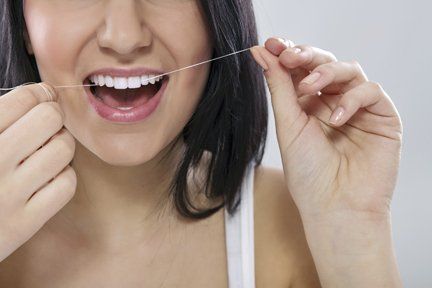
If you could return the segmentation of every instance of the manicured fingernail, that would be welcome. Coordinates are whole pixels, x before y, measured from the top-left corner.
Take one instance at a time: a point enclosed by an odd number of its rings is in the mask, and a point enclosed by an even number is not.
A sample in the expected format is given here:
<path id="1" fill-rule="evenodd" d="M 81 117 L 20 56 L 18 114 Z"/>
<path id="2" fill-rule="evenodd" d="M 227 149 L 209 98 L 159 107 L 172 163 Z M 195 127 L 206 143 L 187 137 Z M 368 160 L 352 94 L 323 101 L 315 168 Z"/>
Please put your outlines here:
<path id="1" fill-rule="evenodd" d="M 276 39 L 284 45 L 285 49 L 289 47 L 293 47 L 295 46 L 293 41 L 291 41 L 291 40 L 278 37 Z"/>
<path id="2" fill-rule="evenodd" d="M 318 72 L 314 72 L 308 76 L 299 83 L 302 84 L 310 85 L 314 83 L 320 78 L 321 74 Z"/>
<path id="3" fill-rule="evenodd" d="M 289 42 L 288 44 L 287 40 L 279 37 L 277 38 L 276 39 L 283 44 L 285 48 L 288 48 Z"/>
<path id="4" fill-rule="evenodd" d="M 282 43 L 285 43 L 286 41 L 286 39 L 279 37 L 275 38 Z"/>
<path id="5" fill-rule="evenodd" d="M 337 109 L 334 110 L 329 120 L 330 123 L 333 124 L 337 124 L 340 120 L 342 117 L 344 113 L 344 111 L 343 107 L 338 106 Z"/>

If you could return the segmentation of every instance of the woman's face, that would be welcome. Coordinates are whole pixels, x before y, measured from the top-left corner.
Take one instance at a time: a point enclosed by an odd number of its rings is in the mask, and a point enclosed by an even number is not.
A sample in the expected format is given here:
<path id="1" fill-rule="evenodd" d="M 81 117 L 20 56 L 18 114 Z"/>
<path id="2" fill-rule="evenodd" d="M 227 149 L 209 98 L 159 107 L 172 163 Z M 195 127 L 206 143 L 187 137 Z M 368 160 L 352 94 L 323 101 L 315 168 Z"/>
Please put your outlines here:
<path id="1" fill-rule="evenodd" d="M 197 0 L 24 0 L 24 14 L 27 28 L 26 37 L 28 51 L 35 55 L 41 79 L 53 85 L 72 85 L 85 83 L 94 75 L 102 76 L 104 82 L 113 82 L 114 87 L 99 87 L 92 93 L 89 87 L 58 88 L 59 103 L 66 115 L 65 126 L 81 144 L 104 161 L 112 165 L 131 166 L 146 162 L 154 157 L 172 142 L 189 120 L 203 92 L 208 78 L 209 64 L 202 65 L 166 76 L 154 85 L 146 85 L 139 89 L 129 85 L 145 85 L 147 75 L 159 75 L 144 68 L 155 69 L 161 72 L 169 72 L 210 58 L 212 54 L 212 45 L 208 27 Z M 106 103 L 115 108 L 107 109 Z M 155 94 L 159 89 L 164 92 Z M 97 71 L 106 68 L 110 70 Z"/>

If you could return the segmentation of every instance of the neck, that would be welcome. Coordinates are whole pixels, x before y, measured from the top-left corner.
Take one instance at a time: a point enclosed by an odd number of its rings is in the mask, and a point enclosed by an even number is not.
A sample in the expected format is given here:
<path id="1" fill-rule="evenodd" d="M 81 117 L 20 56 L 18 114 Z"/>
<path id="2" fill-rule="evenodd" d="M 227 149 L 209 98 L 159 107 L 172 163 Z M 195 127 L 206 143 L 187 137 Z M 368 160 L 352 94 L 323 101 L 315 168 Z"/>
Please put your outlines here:
<path id="1" fill-rule="evenodd" d="M 168 190 L 183 151 L 184 143 L 181 139 L 167 157 L 163 157 L 171 145 L 169 145 L 151 160 L 141 165 L 130 167 L 112 166 L 104 162 L 77 141 L 74 159 L 72 165 L 76 172 L 78 181 L 76 192 L 74 196 L 52 219 L 49 226 L 63 235 L 75 236 L 84 241 L 108 246 L 125 245 L 124 240 L 118 240 L 127 234 L 127 239 L 142 239 L 146 237 L 144 234 L 155 229 L 167 220 L 176 221 L 176 212 L 169 201 Z"/>

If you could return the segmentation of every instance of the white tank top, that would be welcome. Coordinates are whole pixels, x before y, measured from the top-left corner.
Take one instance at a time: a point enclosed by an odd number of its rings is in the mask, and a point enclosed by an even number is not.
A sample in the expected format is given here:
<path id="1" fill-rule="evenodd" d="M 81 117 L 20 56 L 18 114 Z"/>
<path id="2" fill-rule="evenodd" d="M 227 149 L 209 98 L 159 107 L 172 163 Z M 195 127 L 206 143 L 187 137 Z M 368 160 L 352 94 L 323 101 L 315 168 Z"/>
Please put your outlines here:
<path id="1" fill-rule="evenodd" d="M 229 288 L 255 288 L 254 250 L 254 229 L 253 192 L 254 166 L 255 162 L 252 161 L 249 165 L 241 189 L 241 201 L 234 215 L 230 216 L 225 208 L 224 210 L 225 220 L 225 230 L 227 254 L 228 280 Z"/>

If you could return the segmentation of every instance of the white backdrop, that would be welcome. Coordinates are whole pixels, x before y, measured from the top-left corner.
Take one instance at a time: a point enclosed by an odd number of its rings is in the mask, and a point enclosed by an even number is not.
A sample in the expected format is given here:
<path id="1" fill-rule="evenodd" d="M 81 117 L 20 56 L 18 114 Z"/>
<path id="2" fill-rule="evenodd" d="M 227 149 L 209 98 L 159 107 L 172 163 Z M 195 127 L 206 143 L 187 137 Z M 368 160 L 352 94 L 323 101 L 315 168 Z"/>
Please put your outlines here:
<path id="1" fill-rule="evenodd" d="M 371 81 L 379 82 L 393 100 L 402 118 L 404 130 L 404 139 L 400 171 L 392 206 L 393 232 L 398 262 L 404 283 L 404 287 L 427 288 L 432 287 L 432 210 L 431 206 L 432 196 L 431 182 L 432 178 L 432 130 L 431 125 L 432 97 L 429 86 L 432 82 L 431 75 L 432 57 L 428 49 L 432 43 L 431 32 L 432 22 L 431 18 L 432 5 L 430 1 L 422 0 L 403 1 L 399 0 L 337 0 L 317 1 L 254 0 L 255 10 L 257 14 L 261 44 L 270 36 L 282 36 L 292 40 L 297 44 L 310 44 L 333 52 L 340 61 L 358 60 Z M 265 165 L 282 167 L 275 134 L 273 115 L 270 102 L 270 125 L 267 150 L 263 161 Z"/>

